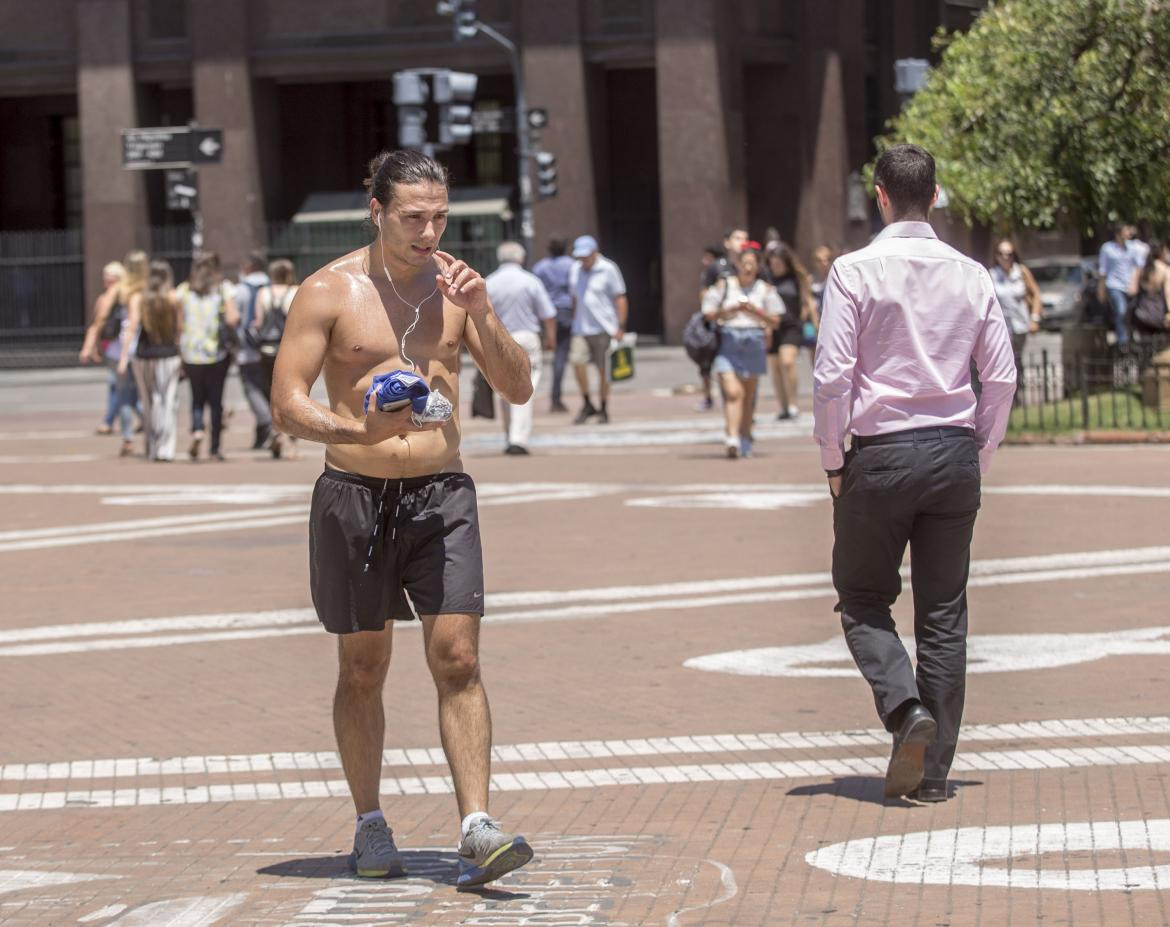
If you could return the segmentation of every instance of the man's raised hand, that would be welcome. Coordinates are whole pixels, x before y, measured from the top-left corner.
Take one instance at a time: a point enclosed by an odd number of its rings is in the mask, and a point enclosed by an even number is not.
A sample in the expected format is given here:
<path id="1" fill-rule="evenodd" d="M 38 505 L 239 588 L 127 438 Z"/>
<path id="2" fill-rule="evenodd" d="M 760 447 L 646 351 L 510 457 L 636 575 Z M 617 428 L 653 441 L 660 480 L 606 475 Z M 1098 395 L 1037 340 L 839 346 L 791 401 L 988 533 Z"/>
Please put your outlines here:
<path id="1" fill-rule="evenodd" d="M 433 256 L 439 272 L 436 276 L 436 283 L 446 299 L 472 316 L 480 316 L 487 312 L 489 306 L 484 279 L 464 262 L 445 252 L 436 251 Z"/>

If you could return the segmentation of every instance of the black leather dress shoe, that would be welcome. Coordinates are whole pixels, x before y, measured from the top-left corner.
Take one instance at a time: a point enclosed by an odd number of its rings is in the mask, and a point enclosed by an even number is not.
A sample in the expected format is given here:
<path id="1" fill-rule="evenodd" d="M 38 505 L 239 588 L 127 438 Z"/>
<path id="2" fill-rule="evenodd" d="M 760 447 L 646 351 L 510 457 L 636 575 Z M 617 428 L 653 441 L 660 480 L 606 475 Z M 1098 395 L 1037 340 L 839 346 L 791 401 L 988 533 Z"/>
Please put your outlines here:
<path id="1" fill-rule="evenodd" d="M 937 724 L 927 709 L 921 703 L 915 703 L 906 710 L 898 731 L 895 735 L 893 751 L 887 770 L 884 793 L 886 797 L 899 797 L 914 791 L 922 781 L 924 768 L 924 757 L 926 745 L 934 740 L 937 732 Z"/>
<path id="2" fill-rule="evenodd" d="M 946 801 L 948 797 L 947 783 L 945 779 L 937 780 L 923 778 L 915 790 L 907 794 L 908 798 L 919 802 L 934 803 Z"/>

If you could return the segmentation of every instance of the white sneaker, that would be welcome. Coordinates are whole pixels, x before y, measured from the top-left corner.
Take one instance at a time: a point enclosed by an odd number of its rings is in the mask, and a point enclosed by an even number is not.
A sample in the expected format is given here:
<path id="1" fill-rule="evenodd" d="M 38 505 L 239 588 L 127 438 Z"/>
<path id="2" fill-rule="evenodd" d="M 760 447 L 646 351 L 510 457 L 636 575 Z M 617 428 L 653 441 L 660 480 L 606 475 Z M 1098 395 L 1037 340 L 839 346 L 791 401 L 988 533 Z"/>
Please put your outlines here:
<path id="1" fill-rule="evenodd" d="M 735 459 L 739 456 L 740 450 L 740 444 L 738 438 L 729 436 L 725 440 L 725 446 L 726 456 L 730 459 Z"/>
<path id="2" fill-rule="evenodd" d="M 800 414 L 800 410 L 798 406 L 794 405 L 788 405 L 788 413 L 790 418 L 794 419 L 798 418 Z"/>

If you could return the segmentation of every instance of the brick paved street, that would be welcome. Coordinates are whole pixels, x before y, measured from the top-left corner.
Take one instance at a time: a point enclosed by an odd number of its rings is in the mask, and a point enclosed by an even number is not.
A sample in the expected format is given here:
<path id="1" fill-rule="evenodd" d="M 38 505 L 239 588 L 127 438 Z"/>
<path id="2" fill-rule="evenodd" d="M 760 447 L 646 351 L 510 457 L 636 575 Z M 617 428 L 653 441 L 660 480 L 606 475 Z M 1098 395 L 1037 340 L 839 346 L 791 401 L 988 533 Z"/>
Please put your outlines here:
<path id="1" fill-rule="evenodd" d="M 313 617 L 307 585 L 307 509 L 321 449 L 305 445 L 300 460 L 276 462 L 245 450 L 252 426 L 233 374 L 229 462 L 161 465 L 117 457 L 117 439 L 93 435 L 105 396 L 102 373 L 0 374 L 0 700 L 0 923 L 15 925 L 556 925 L 946 925 L 1160 925 L 1170 923 L 1170 681 L 1166 578 L 1170 570 L 1170 457 L 1163 447 L 1004 448 L 986 482 L 970 585 L 972 674 L 952 800 L 933 806 L 881 799 L 888 743 L 842 641 L 829 577 L 830 507 L 805 413 L 797 423 L 773 422 L 770 393 L 760 403 L 758 456 L 733 463 L 722 458 L 720 414 L 694 412 L 695 396 L 669 394 L 693 375 L 675 352 L 647 350 L 637 379 L 616 393 L 611 426 L 576 426 L 549 414 L 543 386 L 531 458 L 503 457 L 498 422 L 465 423 L 465 464 L 479 485 L 488 588 L 482 664 L 495 721 L 494 813 L 536 847 L 533 863 L 478 895 L 453 889 L 457 818 L 417 626 L 399 626 L 386 700 L 385 809 L 413 872 L 407 879 L 368 883 L 347 874 L 353 815 L 334 745 L 330 714 L 336 647 Z"/>

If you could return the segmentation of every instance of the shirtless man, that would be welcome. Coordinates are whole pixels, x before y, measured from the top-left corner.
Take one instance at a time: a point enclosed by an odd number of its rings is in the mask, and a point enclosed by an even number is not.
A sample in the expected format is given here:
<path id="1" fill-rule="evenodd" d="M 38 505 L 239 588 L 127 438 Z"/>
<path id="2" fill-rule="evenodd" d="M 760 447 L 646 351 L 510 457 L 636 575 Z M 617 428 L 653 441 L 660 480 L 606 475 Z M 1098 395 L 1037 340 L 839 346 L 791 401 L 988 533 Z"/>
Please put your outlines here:
<path id="1" fill-rule="evenodd" d="M 500 324 L 487 297 L 484 279 L 462 261 L 437 249 L 448 216 L 448 180 L 444 167 L 415 151 L 397 151 L 373 159 L 366 185 L 377 236 L 371 245 L 346 255 L 309 277 L 291 304 L 275 370 L 272 394 L 273 419 L 280 432 L 326 444 L 325 471 L 314 487 L 310 520 L 311 595 L 324 628 L 339 636 L 339 675 L 333 711 L 339 753 L 358 816 L 351 865 L 361 877 L 403 875 L 406 867 L 380 809 L 379 786 L 385 730 L 382 694 L 391 656 L 393 620 L 421 619 L 427 662 L 438 692 L 440 734 L 456 793 L 461 822 L 459 888 L 487 884 L 532 859 L 532 850 L 522 837 L 505 834 L 487 814 L 492 721 L 478 666 L 478 637 L 483 608 L 483 575 L 475 489 L 461 462 L 457 383 L 463 343 L 496 392 L 512 403 L 527 403 L 532 391 L 528 357 Z M 374 374 L 413 367 L 430 386 L 448 399 L 457 411 L 446 423 L 413 424 L 410 408 L 382 413 L 373 400 L 363 415 L 363 403 Z M 310 389 L 323 371 L 330 408 L 311 400 Z"/>

